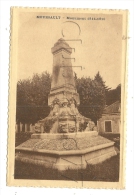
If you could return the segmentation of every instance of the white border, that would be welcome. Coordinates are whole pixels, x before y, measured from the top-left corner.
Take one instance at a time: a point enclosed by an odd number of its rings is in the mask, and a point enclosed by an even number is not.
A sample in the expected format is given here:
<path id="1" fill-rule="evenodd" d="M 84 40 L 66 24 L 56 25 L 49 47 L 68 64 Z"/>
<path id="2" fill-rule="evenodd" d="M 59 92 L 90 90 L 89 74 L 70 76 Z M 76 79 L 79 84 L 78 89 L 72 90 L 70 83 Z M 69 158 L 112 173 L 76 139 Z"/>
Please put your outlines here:
<path id="1" fill-rule="evenodd" d="M 133 99 L 134 95 L 133 70 L 133 64 L 134 43 L 133 39 L 134 31 L 133 24 L 134 26 L 134 1 L 128 1 L 130 0 L 122 1 L 95 1 L 97 0 L 91 1 L 82 1 L 76 0 L 72 1 L 53 1 L 49 0 L 49 1 L 44 0 L 32 1 L 24 1 L 26 0 L 20 1 L 4 0 L 0 2 L 0 21 L 1 19 L 0 28 L 0 34 L 1 38 L 0 45 L 0 81 L 1 79 L 0 86 L 1 91 L 0 96 L 0 194 L 5 195 L 5 194 L 16 195 L 22 195 L 30 193 L 34 195 L 38 193 L 42 195 L 50 193 L 55 194 L 68 194 L 74 195 L 83 193 L 84 194 L 94 195 L 99 193 L 113 195 L 113 193 L 116 195 L 124 195 L 128 194 L 133 195 L 134 193 L 133 182 L 134 184 L 134 154 L 133 156 L 134 148 L 134 123 L 133 125 L 134 118 L 134 114 L 133 109 L 134 103 Z M 6 187 L 6 165 L 7 143 L 7 129 L 8 95 L 8 75 L 9 53 L 9 46 L 10 12 L 10 6 L 37 7 L 58 7 L 79 8 L 114 9 L 129 9 L 130 13 L 130 32 L 129 36 L 131 37 L 129 41 L 129 60 L 128 75 L 129 73 L 128 82 L 128 108 L 127 129 L 128 133 L 127 134 L 127 153 L 126 160 L 127 160 L 126 188 L 125 190 L 107 190 L 101 189 L 103 190 L 81 189 L 56 189 L 42 188 Z"/>

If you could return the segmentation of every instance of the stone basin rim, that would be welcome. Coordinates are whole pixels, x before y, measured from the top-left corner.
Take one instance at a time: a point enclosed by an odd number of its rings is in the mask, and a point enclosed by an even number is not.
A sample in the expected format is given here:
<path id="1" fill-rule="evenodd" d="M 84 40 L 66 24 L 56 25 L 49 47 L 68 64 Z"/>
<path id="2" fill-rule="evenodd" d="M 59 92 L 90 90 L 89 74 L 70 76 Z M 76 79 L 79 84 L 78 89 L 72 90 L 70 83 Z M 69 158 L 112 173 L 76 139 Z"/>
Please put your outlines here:
<path id="1" fill-rule="evenodd" d="M 71 137 L 69 138 L 76 137 L 82 136 L 80 137 L 89 135 L 92 136 L 97 136 L 98 134 L 98 132 L 96 131 L 90 131 L 88 132 L 80 132 L 66 133 L 35 133 L 31 135 L 31 138 L 43 138 L 41 139 L 46 138 L 55 138 L 53 137 L 58 138 L 64 138 L 69 137 L 67 138 Z"/>
<path id="2" fill-rule="evenodd" d="M 105 148 L 107 148 L 111 146 L 115 146 L 114 145 L 115 142 L 111 142 L 109 143 L 101 144 L 99 145 L 88 148 L 87 148 L 80 150 L 75 150 L 59 151 L 49 150 L 39 149 L 35 149 L 23 148 L 19 146 L 14 149 L 17 151 L 22 151 L 35 153 L 38 152 L 36 153 L 41 153 L 53 155 L 59 155 L 57 156 L 64 155 L 81 155 L 91 152 L 95 152 L 93 151 L 99 150 Z"/>

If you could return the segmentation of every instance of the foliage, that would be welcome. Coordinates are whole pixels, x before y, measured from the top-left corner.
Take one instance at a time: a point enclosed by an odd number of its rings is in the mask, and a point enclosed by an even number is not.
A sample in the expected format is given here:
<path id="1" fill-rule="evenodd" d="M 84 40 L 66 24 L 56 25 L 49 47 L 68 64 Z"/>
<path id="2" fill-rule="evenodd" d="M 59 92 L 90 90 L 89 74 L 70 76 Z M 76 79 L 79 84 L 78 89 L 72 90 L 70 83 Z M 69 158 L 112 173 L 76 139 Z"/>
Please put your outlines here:
<path id="1" fill-rule="evenodd" d="M 49 73 L 45 72 L 40 75 L 36 74 L 33 75 L 32 79 L 27 79 L 18 81 L 17 86 L 17 101 L 16 120 L 17 122 L 28 123 L 34 123 L 40 119 L 44 118 L 45 117 L 49 114 L 48 99 L 48 95 L 50 91 L 51 80 L 50 75 Z"/>
<path id="2" fill-rule="evenodd" d="M 87 126 L 87 122 L 81 123 L 80 121 L 79 126 L 79 131 L 81 132 L 85 130 Z"/>
<path id="3" fill-rule="evenodd" d="M 76 74 L 75 77 L 77 90 L 79 94 L 80 98 L 80 103 L 79 110 L 81 114 L 89 118 L 95 122 L 96 123 L 98 119 L 102 116 L 103 111 L 106 105 L 109 105 L 113 103 L 121 98 L 121 85 L 118 85 L 116 89 L 111 90 L 105 83 L 99 72 L 95 75 L 94 79 L 89 78 L 91 77 L 86 78 L 82 77 L 83 78 L 77 78 Z"/>
<path id="4" fill-rule="evenodd" d="M 17 86 L 17 101 L 16 120 L 18 124 L 18 122 L 25 123 L 36 123 L 37 121 L 42 119 L 49 115 L 50 109 L 48 106 L 48 96 L 50 92 L 51 84 L 51 77 L 49 73 L 45 72 L 41 73 L 43 74 L 34 74 L 32 78 L 33 79 L 27 79 L 18 81 Z M 105 105 L 109 105 L 120 99 L 121 93 L 121 85 L 118 85 L 116 89 L 110 89 L 105 83 L 99 72 L 98 72 L 92 80 L 90 77 L 84 78 L 86 77 L 78 78 L 77 77 L 76 73 L 74 73 L 74 79 L 76 84 L 77 92 L 78 92 L 80 97 L 80 101 L 79 112 L 86 117 L 90 118 L 96 123 L 97 121 L 102 115 Z M 47 124 L 48 127 L 51 124 Z"/>
<path id="5" fill-rule="evenodd" d="M 54 118 L 47 117 L 46 119 L 45 117 L 44 123 L 43 127 L 44 125 L 44 132 L 46 133 L 50 133 L 50 131 L 52 127 L 56 120 L 52 119 Z"/>
<path id="6" fill-rule="evenodd" d="M 114 133 L 116 134 L 112 133 L 100 133 L 100 135 L 110 140 L 115 142 L 115 144 L 114 144 L 116 148 L 120 150 L 120 133 Z"/>
<path id="7" fill-rule="evenodd" d="M 110 105 L 115 102 L 117 101 L 121 101 L 121 84 L 120 84 L 114 89 L 109 90 L 106 94 L 106 105 Z"/>
<path id="8" fill-rule="evenodd" d="M 94 78 L 98 83 L 100 85 L 104 88 L 105 92 L 107 92 L 112 88 L 109 88 L 108 85 L 107 87 L 105 83 L 107 82 L 103 81 L 103 80 L 99 72 L 95 75 L 95 78 Z"/>
<path id="9" fill-rule="evenodd" d="M 77 90 L 79 94 L 80 98 L 80 105 L 79 109 L 80 113 L 84 115 L 85 117 L 89 117 L 90 118 L 96 123 L 97 121 L 101 116 L 106 103 L 106 94 L 105 96 L 106 90 L 106 86 L 105 86 L 103 81 L 100 75 L 97 72 L 97 74 L 93 80 L 90 79 L 90 77 L 86 78 L 82 77 L 81 79 L 77 79 Z"/>

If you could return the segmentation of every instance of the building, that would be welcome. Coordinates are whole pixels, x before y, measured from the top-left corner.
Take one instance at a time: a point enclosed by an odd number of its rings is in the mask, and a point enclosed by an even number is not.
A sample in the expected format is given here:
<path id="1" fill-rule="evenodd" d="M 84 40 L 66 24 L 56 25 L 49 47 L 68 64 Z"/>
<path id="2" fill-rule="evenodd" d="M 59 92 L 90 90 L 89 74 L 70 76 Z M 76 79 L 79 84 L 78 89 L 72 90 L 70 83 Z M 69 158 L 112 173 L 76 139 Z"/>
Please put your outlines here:
<path id="1" fill-rule="evenodd" d="M 120 117 L 121 105 L 119 101 L 116 101 L 116 102 L 106 107 L 103 112 L 102 116 L 98 121 L 98 125 L 97 123 L 99 133 L 120 133 Z"/>

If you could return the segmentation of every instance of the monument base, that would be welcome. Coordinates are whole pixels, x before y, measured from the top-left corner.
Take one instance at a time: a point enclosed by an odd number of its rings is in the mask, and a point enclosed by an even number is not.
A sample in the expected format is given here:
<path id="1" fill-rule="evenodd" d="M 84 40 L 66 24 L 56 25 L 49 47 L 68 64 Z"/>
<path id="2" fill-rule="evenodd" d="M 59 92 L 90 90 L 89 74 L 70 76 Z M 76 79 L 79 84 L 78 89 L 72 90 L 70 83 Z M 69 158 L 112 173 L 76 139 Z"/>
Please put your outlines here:
<path id="1" fill-rule="evenodd" d="M 73 139 L 78 138 L 83 138 L 90 135 L 90 137 L 93 136 L 97 136 L 98 134 L 98 132 L 96 131 L 84 131 L 86 132 L 82 132 L 68 133 L 56 133 L 58 134 L 54 133 L 53 134 L 51 133 L 35 133 L 31 135 L 31 138 L 34 139 L 47 139 L 45 138 L 50 139 L 64 139 L 64 138 L 68 139 L 75 138 Z"/>
<path id="2" fill-rule="evenodd" d="M 79 137 L 79 133 L 76 135 L 77 134 L 71 135 L 59 135 L 63 137 L 53 137 L 43 134 L 38 135 L 38 137 L 34 135 L 33 134 L 31 139 L 25 142 L 16 148 L 16 160 L 18 160 L 24 162 L 38 165 L 42 165 L 46 167 L 55 168 L 62 171 L 62 170 L 71 169 L 82 169 L 86 168 L 87 164 L 95 164 L 100 163 L 113 156 L 117 154 L 114 147 L 114 142 L 95 134 L 96 133 L 90 132 L 82 132 L 84 133 L 80 133 L 82 137 Z"/>

